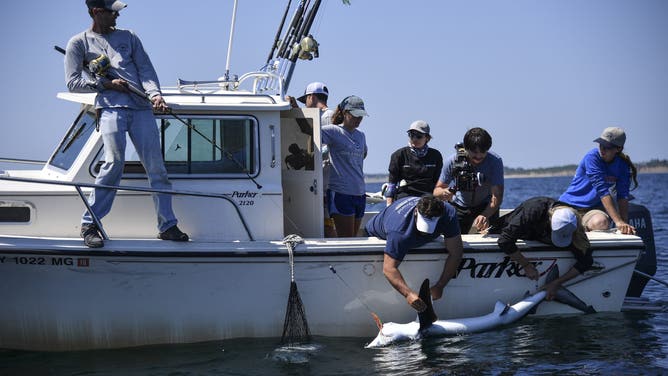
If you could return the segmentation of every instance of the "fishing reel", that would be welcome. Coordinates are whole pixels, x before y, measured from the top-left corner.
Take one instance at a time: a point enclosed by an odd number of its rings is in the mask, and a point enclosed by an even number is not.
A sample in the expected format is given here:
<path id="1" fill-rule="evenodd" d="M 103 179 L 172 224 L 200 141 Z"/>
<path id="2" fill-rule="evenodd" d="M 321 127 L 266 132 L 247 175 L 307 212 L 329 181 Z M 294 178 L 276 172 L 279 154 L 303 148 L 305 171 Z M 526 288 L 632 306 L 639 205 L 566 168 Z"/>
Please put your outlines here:
<path id="1" fill-rule="evenodd" d="M 290 58 L 292 59 L 295 56 L 303 60 L 311 60 L 319 57 L 319 44 L 310 34 L 303 38 L 299 44 L 295 43 L 292 49 Z"/>
<path id="2" fill-rule="evenodd" d="M 468 154 L 462 142 L 455 145 L 457 153 L 455 160 L 453 163 L 452 174 L 455 181 L 455 191 L 474 191 L 477 186 L 482 186 L 484 180 L 484 176 L 481 172 L 476 172 L 468 159 Z"/>
<path id="3" fill-rule="evenodd" d="M 106 55 L 102 54 L 93 60 L 89 62 L 88 66 L 88 70 L 93 74 L 100 76 L 106 76 L 107 71 L 110 67 L 110 60 Z"/>

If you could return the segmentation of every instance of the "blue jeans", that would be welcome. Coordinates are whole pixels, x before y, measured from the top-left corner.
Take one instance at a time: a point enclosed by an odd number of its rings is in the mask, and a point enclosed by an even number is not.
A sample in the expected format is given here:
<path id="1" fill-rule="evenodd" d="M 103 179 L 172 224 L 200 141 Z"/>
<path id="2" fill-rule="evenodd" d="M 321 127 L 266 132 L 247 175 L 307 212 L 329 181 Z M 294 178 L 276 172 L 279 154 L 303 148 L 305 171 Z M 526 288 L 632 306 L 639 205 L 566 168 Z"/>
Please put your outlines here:
<path id="1" fill-rule="evenodd" d="M 118 186 L 121 180 L 125 161 L 126 137 L 127 132 L 147 173 L 150 186 L 157 189 L 171 189 L 172 186 L 168 179 L 159 141 L 160 137 L 152 110 L 136 110 L 124 108 L 105 108 L 100 110 L 99 127 L 104 144 L 104 162 L 94 183 L 113 186 Z M 172 196 L 167 194 L 153 194 L 153 200 L 157 213 L 158 229 L 161 233 L 177 223 L 172 207 Z M 95 188 L 91 193 L 88 200 L 92 210 L 100 220 L 109 213 L 117 190 Z M 91 215 L 86 210 L 82 219 L 82 225 L 93 223 Z"/>

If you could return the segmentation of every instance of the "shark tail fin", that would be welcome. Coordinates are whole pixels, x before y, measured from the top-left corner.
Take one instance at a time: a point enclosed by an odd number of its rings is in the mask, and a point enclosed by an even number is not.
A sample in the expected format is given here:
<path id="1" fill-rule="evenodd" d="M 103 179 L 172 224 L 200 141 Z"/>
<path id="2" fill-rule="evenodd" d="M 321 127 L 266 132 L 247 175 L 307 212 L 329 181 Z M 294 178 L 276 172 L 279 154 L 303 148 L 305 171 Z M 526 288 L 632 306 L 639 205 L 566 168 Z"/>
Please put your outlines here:
<path id="1" fill-rule="evenodd" d="M 554 300 L 561 303 L 572 307 L 581 311 L 585 313 L 594 313 L 597 311 L 590 305 L 588 305 L 576 296 L 576 295 L 566 288 L 562 286 L 557 291 L 555 295 Z M 554 265 L 548 273 L 546 277 L 546 285 L 559 277 L 559 270 L 557 265 Z"/>
<path id="2" fill-rule="evenodd" d="M 430 290 L 430 284 L 429 279 L 425 279 L 422 284 L 419 291 L 419 298 L 423 300 L 427 307 L 423 312 L 418 313 L 418 317 L 420 325 L 420 331 L 428 327 L 438 319 L 433 309 Z"/>

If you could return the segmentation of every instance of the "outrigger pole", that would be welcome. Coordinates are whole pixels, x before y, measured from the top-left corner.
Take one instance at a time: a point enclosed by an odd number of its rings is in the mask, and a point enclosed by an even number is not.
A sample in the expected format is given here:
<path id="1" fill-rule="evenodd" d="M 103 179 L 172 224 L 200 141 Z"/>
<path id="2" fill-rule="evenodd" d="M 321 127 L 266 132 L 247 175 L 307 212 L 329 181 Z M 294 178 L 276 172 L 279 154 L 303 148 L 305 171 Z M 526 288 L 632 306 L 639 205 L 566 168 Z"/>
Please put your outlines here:
<path id="1" fill-rule="evenodd" d="M 226 64 L 224 78 L 225 82 L 229 80 L 230 63 L 232 47 L 233 37 L 235 29 L 235 23 L 237 11 L 238 0 L 235 0 L 233 8 L 231 25 L 228 45 L 228 49 L 226 59 Z"/>

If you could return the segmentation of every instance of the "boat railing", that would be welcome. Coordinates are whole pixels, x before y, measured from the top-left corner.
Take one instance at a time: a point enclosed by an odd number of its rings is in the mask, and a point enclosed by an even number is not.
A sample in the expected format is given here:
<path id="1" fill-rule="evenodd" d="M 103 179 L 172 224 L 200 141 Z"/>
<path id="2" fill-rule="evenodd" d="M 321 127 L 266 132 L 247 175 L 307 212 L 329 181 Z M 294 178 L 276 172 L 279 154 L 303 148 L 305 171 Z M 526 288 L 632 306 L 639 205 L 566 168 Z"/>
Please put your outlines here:
<path id="1" fill-rule="evenodd" d="M 248 95 L 257 96 L 264 96 L 269 98 L 276 103 L 272 95 L 265 92 L 271 92 L 278 95 L 282 98 L 285 96 L 282 77 L 274 73 L 262 71 L 248 72 L 237 79 L 236 75 L 233 79 L 227 79 L 223 78 L 216 80 L 193 81 L 178 79 L 176 89 L 185 94 L 221 96 L 238 96 L 238 89 L 247 81 L 252 81 Z M 221 90 L 235 92 L 235 94 L 216 93 Z"/>
<path id="2" fill-rule="evenodd" d="M 43 165 L 47 162 L 45 161 L 36 160 L 28 159 L 7 158 L 6 158 L 0 157 L 0 163 L 7 163 L 26 164 Z"/>
<path id="3" fill-rule="evenodd" d="M 101 184 L 77 182 L 58 181 L 54 180 L 30 178 L 16 177 L 4 175 L 0 175 L 0 180 L 12 181 L 16 182 L 66 186 L 74 187 L 92 218 L 94 222 L 99 228 L 104 240 L 110 239 L 104 230 L 100 220 L 93 212 L 81 188 L 98 188 L 128 191 L 156 193 L 176 195 L 216 198 L 224 200 L 230 203 L 234 208 L 248 236 L 249 240 L 253 241 L 254 239 L 246 222 L 236 202 L 230 198 L 228 194 L 222 194 L 192 191 L 188 191 L 127 186 L 114 186 Z"/>

